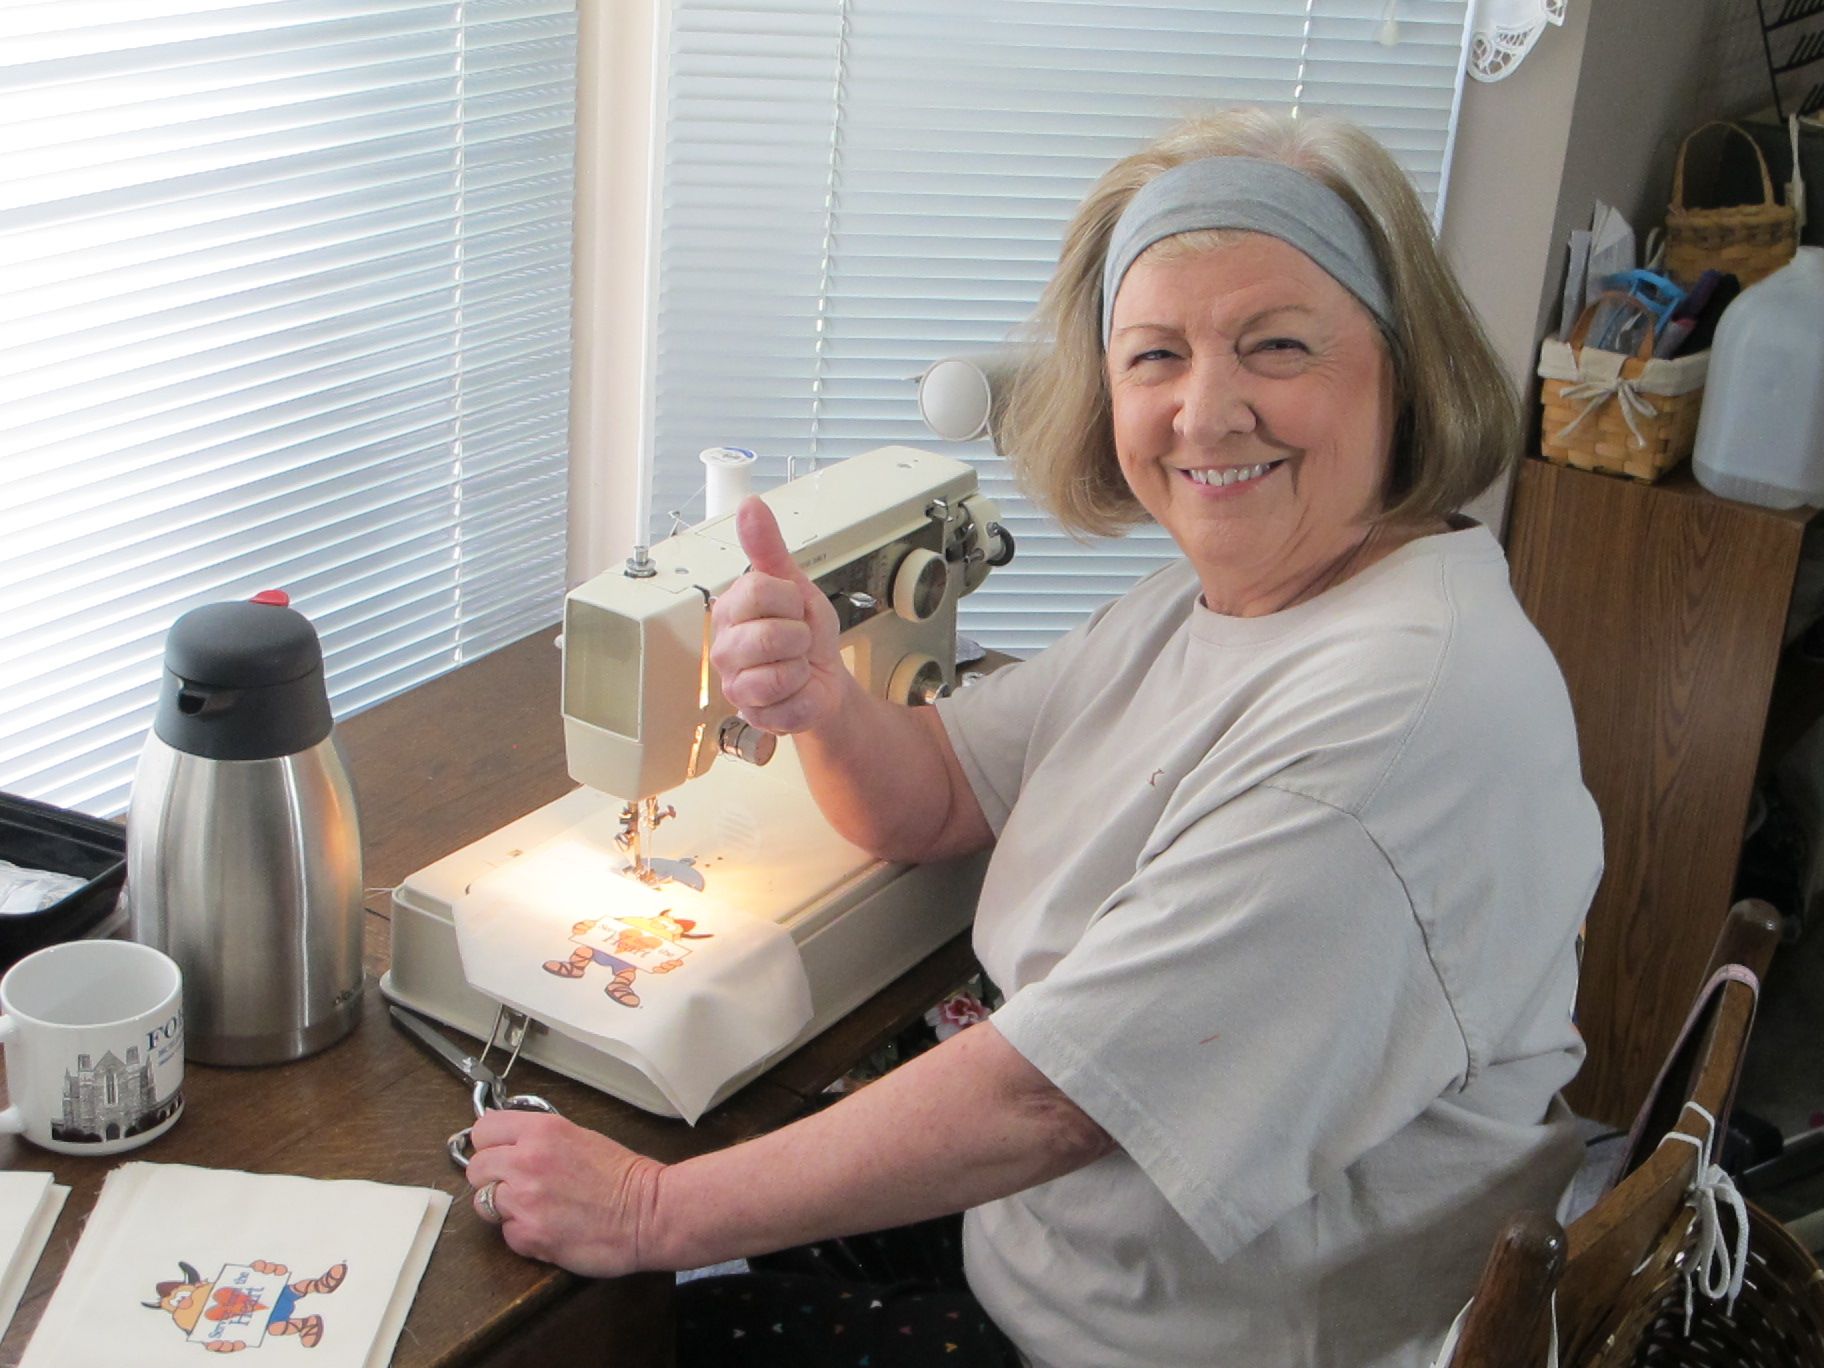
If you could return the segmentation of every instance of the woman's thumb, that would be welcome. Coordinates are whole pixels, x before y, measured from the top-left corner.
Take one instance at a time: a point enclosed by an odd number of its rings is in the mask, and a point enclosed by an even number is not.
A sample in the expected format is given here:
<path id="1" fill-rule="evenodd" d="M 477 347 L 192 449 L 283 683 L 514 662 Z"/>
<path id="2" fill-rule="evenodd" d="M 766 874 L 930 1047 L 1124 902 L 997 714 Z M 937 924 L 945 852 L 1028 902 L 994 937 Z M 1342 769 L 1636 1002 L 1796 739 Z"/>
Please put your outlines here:
<path id="1" fill-rule="evenodd" d="M 739 504 L 736 515 L 736 529 L 740 543 L 754 571 L 778 578 L 796 581 L 804 576 L 791 556 L 776 518 L 769 506 L 758 495 L 749 495 Z"/>

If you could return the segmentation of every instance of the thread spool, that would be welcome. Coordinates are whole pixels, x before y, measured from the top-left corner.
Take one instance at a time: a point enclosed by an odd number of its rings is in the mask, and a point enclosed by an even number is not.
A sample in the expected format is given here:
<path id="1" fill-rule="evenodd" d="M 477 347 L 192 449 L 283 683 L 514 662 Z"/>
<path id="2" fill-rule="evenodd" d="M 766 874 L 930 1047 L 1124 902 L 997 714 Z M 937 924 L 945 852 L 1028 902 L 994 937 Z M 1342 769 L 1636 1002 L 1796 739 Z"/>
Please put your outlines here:
<path id="1" fill-rule="evenodd" d="M 751 490 L 751 472 L 757 458 L 755 452 L 749 449 L 729 447 L 711 447 L 700 452 L 699 459 L 706 471 L 706 521 L 733 513 L 739 503 Z"/>

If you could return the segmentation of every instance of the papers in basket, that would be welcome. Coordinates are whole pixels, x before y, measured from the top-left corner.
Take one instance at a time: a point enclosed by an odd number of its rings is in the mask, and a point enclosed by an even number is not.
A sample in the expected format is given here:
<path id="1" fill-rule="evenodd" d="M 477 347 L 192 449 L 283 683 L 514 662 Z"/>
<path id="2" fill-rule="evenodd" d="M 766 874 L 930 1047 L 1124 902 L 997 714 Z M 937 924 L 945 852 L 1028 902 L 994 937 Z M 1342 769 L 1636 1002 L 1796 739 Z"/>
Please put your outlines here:
<path id="1" fill-rule="evenodd" d="M 812 1017 L 811 993 L 801 956 L 789 933 L 773 922 L 749 915 L 721 897 L 674 883 L 655 890 L 621 874 L 622 857 L 585 840 L 557 839 L 479 878 L 453 910 L 464 976 L 486 995 L 626 1063 L 650 1079 L 683 1118 L 694 1123 L 723 1084 L 786 1047 Z"/>
<path id="2" fill-rule="evenodd" d="M 20 1365 L 25 1368 L 201 1368 L 205 1353 L 265 1351 L 243 1361 L 255 1365 L 308 1347 L 310 1368 L 380 1368 L 389 1362 L 451 1199 L 437 1190 L 133 1162 L 112 1172 Z"/>
<path id="3" fill-rule="evenodd" d="M 1586 306 L 1602 293 L 1602 281 L 1608 276 L 1634 268 L 1636 264 L 1636 241 L 1633 228 L 1620 212 L 1598 200 L 1595 204 L 1590 230 L 1572 230 L 1569 237 L 1567 270 L 1557 340 L 1568 340 Z M 1650 259 L 1646 264 L 1650 269 L 1657 269 Z"/>
<path id="4" fill-rule="evenodd" d="M 0 1171 L 0 1337 L 6 1332 L 70 1189 L 54 1183 L 51 1174 L 20 1171 Z"/>

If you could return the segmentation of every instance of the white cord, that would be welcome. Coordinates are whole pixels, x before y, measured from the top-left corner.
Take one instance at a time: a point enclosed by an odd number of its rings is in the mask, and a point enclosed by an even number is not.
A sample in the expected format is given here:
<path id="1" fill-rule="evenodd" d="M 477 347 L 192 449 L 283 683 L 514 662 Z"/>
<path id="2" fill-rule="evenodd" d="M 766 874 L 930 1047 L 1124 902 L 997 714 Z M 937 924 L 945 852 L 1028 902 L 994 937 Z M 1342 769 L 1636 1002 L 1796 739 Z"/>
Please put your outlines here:
<path id="1" fill-rule="evenodd" d="M 1397 0 L 1387 0 L 1376 33 L 1376 40 L 1382 47 L 1392 47 L 1398 44 L 1400 36 L 1400 28 L 1395 13 Z"/>
<path id="2" fill-rule="evenodd" d="M 1709 1159 L 1716 1128 L 1715 1118 L 1699 1104 L 1689 1101 L 1684 1104 L 1703 1118 L 1709 1128 L 1711 1143 L 1675 1130 L 1663 1138 L 1692 1144 L 1699 1154 L 1689 1192 L 1698 1227 L 1697 1243 L 1685 1271 L 1685 1335 L 1689 1337 L 1696 1289 L 1712 1300 L 1726 1298 L 1725 1313 L 1730 1314 L 1743 1286 L 1748 1253 L 1748 1218 L 1745 1204 L 1728 1173 Z M 1737 1226 L 1733 1250 L 1725 1243 L 1721 1229 L 1719 1199 L 1733 1210 Z"/>
<path id="3" fill-rule="evenodd" d="M 1453 1368 L 1453 1361 L 1463 1327 L 1473 1304 L 1473 1297 L 1461 1310 L 1451 1324 L 1431 1368 Z M 1556 1316 L 1556 1293 L 1554 1289 L 1551 1295 L 1549 1307 L 1550 1314 L 1548 1351 L 1545 1368 L 1559 1368 L 1559 1343 Z"/>

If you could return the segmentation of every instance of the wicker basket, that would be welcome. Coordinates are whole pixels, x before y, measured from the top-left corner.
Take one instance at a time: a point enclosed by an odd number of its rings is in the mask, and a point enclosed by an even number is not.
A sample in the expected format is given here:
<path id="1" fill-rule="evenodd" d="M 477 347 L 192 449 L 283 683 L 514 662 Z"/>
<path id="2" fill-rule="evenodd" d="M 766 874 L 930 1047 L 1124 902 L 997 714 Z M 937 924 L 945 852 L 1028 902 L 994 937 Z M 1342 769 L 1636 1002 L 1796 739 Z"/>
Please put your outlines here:
<path id="1" fill-rule="evenodd" d="M 1654 338 L 1650 327 L 1636 354 L 1628 356 L 1584 346 L 1593 317 L 1602 303 L 1631 297 L 1607 294 L 1586 308 L 1568 343 L 1549 339 L 1542 344 L 1538 373 L 1543 378 L 1541 453 L 1547 461 L 1653 482 L 1678 465 L 1693 450 L 1709 352 L 1668 360 L 1651 360 Z"/>
<path id="2" fill-rule="evenodd" d="M 1708 268 L 1735 275 L 1744 289 L 1789 262 L 1797 249 L 1795 210 L 1776 202 L 1773 184 L 1765 158 L 1755 140 L 1737 125 L 1719 122 L 1702 125 L 1685 138 L 1676 161 L 1673 188 L 1666 223 L 1666 272 L 1682 285 L 1689 286 Z M 1694 137 L 1715 126 L 1731 130 L 1752 150 L 1759 168 L 1763 192 L 1761 203 L 1709 208 L 1686 208 L 1684 201 L 1686 156 Z"/>
<path id="3" fill-rule="evenodd" d="M 1700 1294 L 1695 1297 L 1689 1337 L 1685 1334 L 1683 1265 L 1691 1257 L 1692 1235 L 1686 1223 L 1677 1223 L 1636 1276 L 1653 1284 L 1647 1294 L 1624 1299 L 1637 1310 L 1611 1326 L 1602 1342 L 1586 1349 L 1573 1345 L 1565 1368 L 1790 1368 L 1824 1368 L 1824 1272 L 1785 1227 L 1749 1202 L 1749 1259 L 1743 1289 L 1731 1312 Z"/>

